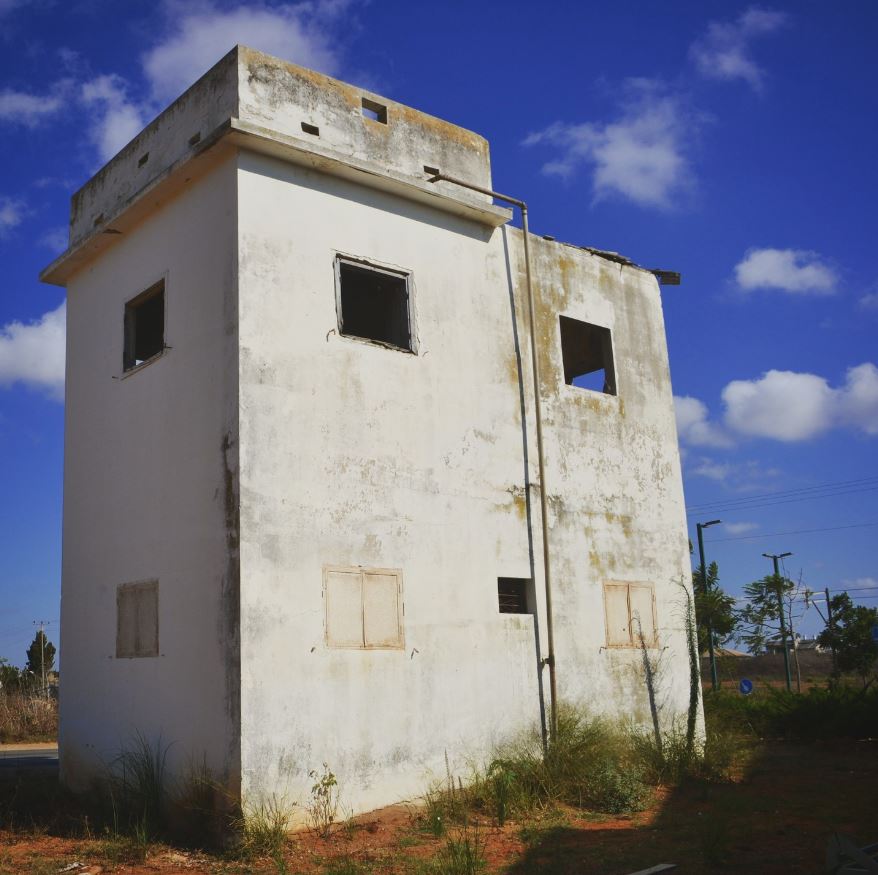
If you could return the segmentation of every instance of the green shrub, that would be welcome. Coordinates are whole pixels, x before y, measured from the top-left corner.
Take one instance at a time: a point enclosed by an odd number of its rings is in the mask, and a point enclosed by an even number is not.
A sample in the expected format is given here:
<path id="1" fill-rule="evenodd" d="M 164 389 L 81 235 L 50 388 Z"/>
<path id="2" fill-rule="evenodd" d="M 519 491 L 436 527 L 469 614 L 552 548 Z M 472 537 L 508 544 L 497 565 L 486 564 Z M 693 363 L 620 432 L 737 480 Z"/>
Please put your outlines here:
<path id="1" fill-rule="evenodd" d="M 810 741 L 840 738 L 861 738 L 875 736 L 878 725 L 878 687 L 865 690 L 837 685 L 833 689 L 813 687 L 806 693 L 800 694 L 763 686 L 747 697 L 725 691 L 710 692 L 704 696 L 705 710 L 708 724 L 749 733 L 758 737 L 771 737 Z"/>

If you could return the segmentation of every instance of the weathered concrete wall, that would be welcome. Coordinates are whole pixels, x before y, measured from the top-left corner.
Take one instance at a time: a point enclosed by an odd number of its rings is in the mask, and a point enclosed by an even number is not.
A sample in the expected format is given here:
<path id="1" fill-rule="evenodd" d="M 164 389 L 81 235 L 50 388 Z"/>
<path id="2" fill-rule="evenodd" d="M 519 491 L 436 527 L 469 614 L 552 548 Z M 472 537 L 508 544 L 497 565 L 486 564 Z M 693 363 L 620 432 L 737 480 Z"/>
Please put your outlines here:
<path id="1" fill-rule="evenodd" d="M 68 300 L 66 420 L 62 600 L 64 679 L 60 703 L 61 775 L 70 785 L 82 788 L 141 733 L 148 741 L 166 743 L 172 771 L 204 756 L 214 773 L 237 790 L 239 766 L 237 610 L 237 405 L 236 166 L 231 161 L 150 218 L 70 282 Z M 166 280 L 166 343 L 170 348 L 139 370 L 122 375 L 123 303 L 164 276 Z M 147 579 L 159 580 L 159 657 L 116 659 L 116 586 Z"/>
<path id="2" fill-rule="evenodd" d="M 649 272 L 614 263 L 573 246 L 532 238 L 545 444 L 559 696 L 612 714 L 629 715 L 644 723 L 651 719 L 640 650 L 606 648 L 603 584 L 609 580 L 654 585 L 659 647 L 649 652 L 656 669 L 657 701 L 667 721 L 685 711 L 688 701 L 688 661 L 683 630 L 686 598 L 680 584 L 690 582 L 690 572 L 682 481 L 659 285 Z M 585 390 L 565 383 L 561 355 L 560 314 L 612 329 L 617 396 Z M 520 231 L 511 230 L 518 289 L 525 285 Z M 529 354 L 525 363 L 530 387 Z"/>
<path id="3" fill-rule="evenodd" d="M 326 761 L 339 777 L 345 802 L 357 811 L 424 791 L 428 774 L 443 775 L 445 750 L 456 766 L 483 754 L 491 743 L 538 722 L 539 708 L 533 618 L 498 614 L 497 577 L 531 577 L 525 496 L 537 475 L 520 233 L 512 229 L 493 231 L 399 199 L 249 153 L 241 153 L 239 179 L 241 276 L 242 769 L 245 798 L 276 791 L 304 802 L 310 783 L 306 772 Z M 648 702 L 640 650 L 606 650 L 602 593 L 605 580 L 653 583 L 656 591 L 660 646 L 649 653 L 657 668 L 658 701 L 666 721 L 685 710 L 689 690 L 681 607 L 688 566 L 680 471 L 658 286 L 650 273 L 610 263 L 574 247 L 534 241 L 546 431 L 559 688 L 562 697 L 611 714 L 648 721 Z M 336 650 L 325 645 L 321 571 L 327 565 L 401 568 L 404 582 L 406 651 Z M 338 252 L 413 272 L 417 356 L 338 336 L 333 261 Z M 558 322 L 561 313 L 614 329 L 618 398 L 564 385 Z M 530 472 L 525 471 L 521 393 L 524 388 Z M 539 617 L 545 617 L 540 560 L 535 571 Z M 537 523 L 534 556 L 542 551 Z M 519 371 L 516 335 L 525 365 Z"/>
<path id="4" fill-rule="evenodd" d="M 498 614 L 497 576 L 531 576 L 523 493 L 522 435 L 515 371 L 512 315 L 502 248 L 478 225 L 347 183 L 254 155 L 242 154 L 240 169 L 242 688 L 242 761 L 245 798 L 279 790 L 306 802 L 309 770 L 326 762 L 339 777 L 345 803 L 359 810 L 420 793 L 430 773 L 444 775 L 444 750 L 457 767 L 483 752 L 491 742 L 539 719 L 533 618 Z M 402 568 L 403 575 L 405 651 L 332 650 L 325 645 L 321 569 L 327 565 Z M 417 356 L 338 336 L 333 266 L 338 251 L 413 271 Z"/>

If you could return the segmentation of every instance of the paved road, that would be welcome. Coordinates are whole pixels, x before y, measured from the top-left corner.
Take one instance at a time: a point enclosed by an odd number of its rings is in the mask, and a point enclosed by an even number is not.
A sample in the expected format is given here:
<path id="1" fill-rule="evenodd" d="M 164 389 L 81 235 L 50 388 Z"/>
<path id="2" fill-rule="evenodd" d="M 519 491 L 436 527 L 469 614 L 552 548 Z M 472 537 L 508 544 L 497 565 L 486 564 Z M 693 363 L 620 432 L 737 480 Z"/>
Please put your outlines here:
<path id="1" fill-rule="evenodd" d="M 8 747 L 2 746 L 0 750 L 0 776 L 8 776 L 26 771 L 32 771 L 36 770 L 42 772 L 57 770 L 58 766 L 58 752 L 57 747 L 38 746 L 32 747 Z"/>

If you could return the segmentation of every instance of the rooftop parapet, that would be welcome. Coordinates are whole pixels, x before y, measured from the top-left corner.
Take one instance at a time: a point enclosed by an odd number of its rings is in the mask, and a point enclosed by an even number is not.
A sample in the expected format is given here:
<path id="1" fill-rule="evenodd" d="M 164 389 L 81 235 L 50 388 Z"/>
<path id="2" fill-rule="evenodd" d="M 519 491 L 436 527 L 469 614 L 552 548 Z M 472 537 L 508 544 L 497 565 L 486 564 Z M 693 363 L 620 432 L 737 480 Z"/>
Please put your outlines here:
<path id="1" fill-rule="evenodd" d="M 195 163 L 219 142 L 251 148 L 391 190 L 496 225 L 508 219 L 508 212 L 492 206 L 489 197 L 462 190 L 442 189 L 426 182 L 433 167 L 486 188 L 492 187 L 488 141 L 475 133 L 365 90 L 243 46 L 236 46 L 118 153 L 71 198 L 70 248 L 41 274 L 45 280 L 62 284 L 74 270 L 109 244 L 104 235 L 122 232 L 147 211 L 158 206 L 170 187 L 167 180 L 185 166 L 187 176 L 196 172 Z"/>

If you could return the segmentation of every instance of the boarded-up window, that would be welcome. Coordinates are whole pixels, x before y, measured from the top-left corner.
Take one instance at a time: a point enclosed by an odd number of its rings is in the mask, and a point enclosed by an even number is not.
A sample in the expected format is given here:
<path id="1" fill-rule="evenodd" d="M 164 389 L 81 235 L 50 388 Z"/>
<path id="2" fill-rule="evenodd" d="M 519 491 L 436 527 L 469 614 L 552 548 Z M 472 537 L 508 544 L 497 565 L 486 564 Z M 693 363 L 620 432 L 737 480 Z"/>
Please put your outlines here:
<path id="1" fill-rule="evenodd" d="M 605 603 L 607 647 L 639 647 L 642 640 L 648 648 L 657 646 L 657 637 L 654 596 L 654 590 L 652 584 L 640 583 L 609 582 L 604 584 L 604 599 Z"/>
<path id="2" fill-rule="evenodd" d="M 158 581 L 148 581 L 121 585 L 117 589 L 117 624 L 116 657 L 121 658 L 156 657 L 159 651 L 158 602 Z"/>
<path id="3" fill-rule="evenodd" d="M 325 568 L 324 573 L 324 588 L 326 620 L 326 641 L 329 646 L 344 648 L 400 648 L 404 646 L 402 624 L 401 570 L 350 568 Z"/>

